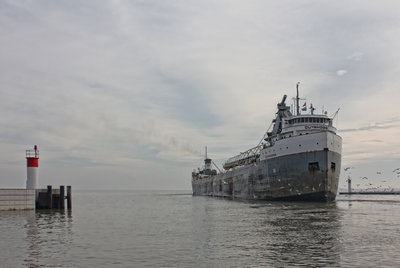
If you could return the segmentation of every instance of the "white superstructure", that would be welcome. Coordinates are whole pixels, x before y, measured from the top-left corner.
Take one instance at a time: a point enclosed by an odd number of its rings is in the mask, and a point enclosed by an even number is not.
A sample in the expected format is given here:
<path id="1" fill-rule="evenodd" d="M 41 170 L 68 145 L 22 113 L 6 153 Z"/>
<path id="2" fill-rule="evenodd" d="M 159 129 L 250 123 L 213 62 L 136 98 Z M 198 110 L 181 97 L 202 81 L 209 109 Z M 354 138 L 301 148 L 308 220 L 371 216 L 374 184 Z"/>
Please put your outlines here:
<path id="1" fill-rule="evenodd" d="M 332 120 L 325 115 L 300 115 L 288 117 L 283 120 L 282 129 L 280 133 L 270 137 L 269 143 L 265 144 L 260 154 L 260 161 L 262 161 L 277 157 L 305 152 L 320 151 L 324 150 L 326 148 L 331 151 L 341 154 L 341 138 L 336 135 L 336 128 L 332 126 Z"/>

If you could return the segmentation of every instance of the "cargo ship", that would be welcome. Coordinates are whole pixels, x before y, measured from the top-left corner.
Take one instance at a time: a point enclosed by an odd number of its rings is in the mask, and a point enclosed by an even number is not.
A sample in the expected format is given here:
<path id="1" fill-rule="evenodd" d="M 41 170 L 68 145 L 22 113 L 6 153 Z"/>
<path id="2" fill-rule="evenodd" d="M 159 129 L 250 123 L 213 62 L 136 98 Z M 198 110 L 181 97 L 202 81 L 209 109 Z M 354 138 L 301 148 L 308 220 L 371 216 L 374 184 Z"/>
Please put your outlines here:
<path id="1" fill-rule="evenodd" d="M 267 131 L 257 146 L 228 159 L 223 165 L 223 170 L 219 169 L 207 155 L 207 149 L 203 168 L 192 171 L 192 189 L 193 195 L 220 197 L 245 200 L 276 200 L 299 201 L 316 201 L 327 202 L 334 201 L 337 195 L 341 164 L 342 138 L 336 134 L 336 129 L 333 124 L 333 120 L 339 110 L 333 115 L 329 117 L 325 111 L 320 114 L 315 114 L 313 105 L 309 106 L 309 112 L 302 112 L 308 108 L 305 104 L 300 108 L 299 103 L 299 92 L 297 83 L 297 92 L 292 111 L 286 104 L 287 95 L 284 95 L 281 102 L 277 104 L 277 113 L 271 124 L 272 129 Z M 213 163 L 218 170 L 213 169 Z"/>

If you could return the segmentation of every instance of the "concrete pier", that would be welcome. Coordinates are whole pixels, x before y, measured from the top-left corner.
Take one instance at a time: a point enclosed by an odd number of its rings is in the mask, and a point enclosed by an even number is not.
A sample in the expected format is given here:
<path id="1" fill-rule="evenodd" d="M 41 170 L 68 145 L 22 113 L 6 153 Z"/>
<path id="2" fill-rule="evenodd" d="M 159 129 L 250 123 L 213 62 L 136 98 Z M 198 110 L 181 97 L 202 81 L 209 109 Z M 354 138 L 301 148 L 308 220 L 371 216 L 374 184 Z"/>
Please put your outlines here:
<path id="1" fill-rule="evenodd" d="M 55 189 L 49 184 L 46 189 L 0 189 L 0 210 L 24 210 L 47 209 L 58 209 L 65 210 L 65 200 L 67 200 L 67 209 L 70 210 L 72 209 L 72 193 L 71 186 L 67 186 L 67 195 L 65 195 L 65 186 L 61 185 L 59 189 Z"/>
<path id="2" fill-rule="evenodd" d="M 33 189 L 0 189 L 0 210 L 34 210 L 35 208 L 35 190 Z"/>

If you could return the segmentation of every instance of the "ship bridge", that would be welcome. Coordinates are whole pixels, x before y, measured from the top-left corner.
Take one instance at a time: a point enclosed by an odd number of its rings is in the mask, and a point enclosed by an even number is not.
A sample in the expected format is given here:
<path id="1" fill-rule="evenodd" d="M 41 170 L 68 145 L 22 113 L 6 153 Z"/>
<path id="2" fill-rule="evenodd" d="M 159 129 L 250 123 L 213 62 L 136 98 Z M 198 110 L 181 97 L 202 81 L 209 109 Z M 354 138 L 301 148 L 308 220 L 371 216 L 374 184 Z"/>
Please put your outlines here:
<path id="1" fill-rule="evenodd" d="M 320 123 L 332 125 L 332 122 L 330 118 L 329 118 L 325 115 L 299 115 L 301 116 L 297 116 L 284 120 L 286 126 L 288 124 L 289 126 L 294 124 L 307 123 L 315 123 L 322 124 Z"/>

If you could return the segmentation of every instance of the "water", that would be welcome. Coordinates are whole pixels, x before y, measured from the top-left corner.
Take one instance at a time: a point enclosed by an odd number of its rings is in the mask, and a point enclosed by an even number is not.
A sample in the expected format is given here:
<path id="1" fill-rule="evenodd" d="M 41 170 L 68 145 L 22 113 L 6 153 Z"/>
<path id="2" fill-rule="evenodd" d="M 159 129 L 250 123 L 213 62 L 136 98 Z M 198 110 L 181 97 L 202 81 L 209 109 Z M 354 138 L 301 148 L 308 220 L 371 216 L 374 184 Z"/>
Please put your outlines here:
<path id="1" fill-rule="evenodd" d="M 258 203 L 233 201 L 203 197 L 194 197 L 183 192 L 137 192 L 133 191 L 87 192 L 73 191 L 73 212 L 22 211 L 0 212 L 0 267 L 400 267 L 400 226 L 400 196 L 364 196 L 338 197 L 336 204 L 271 202 Z"/>

